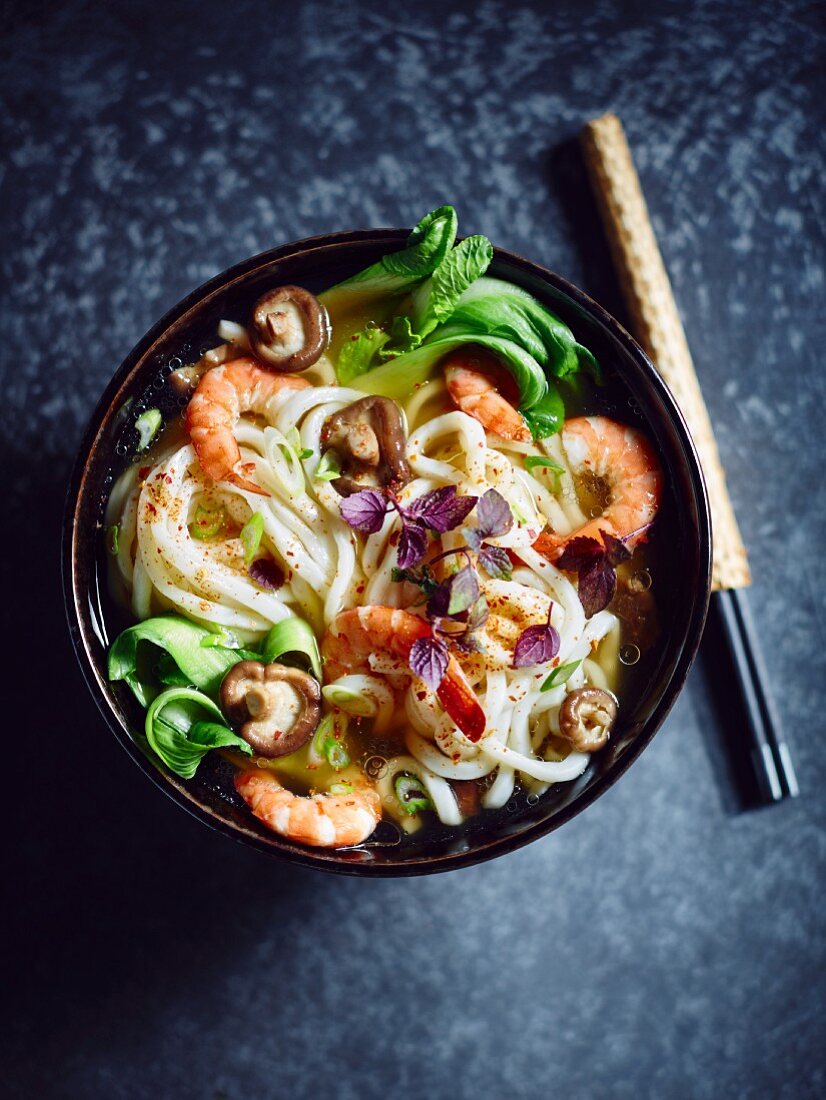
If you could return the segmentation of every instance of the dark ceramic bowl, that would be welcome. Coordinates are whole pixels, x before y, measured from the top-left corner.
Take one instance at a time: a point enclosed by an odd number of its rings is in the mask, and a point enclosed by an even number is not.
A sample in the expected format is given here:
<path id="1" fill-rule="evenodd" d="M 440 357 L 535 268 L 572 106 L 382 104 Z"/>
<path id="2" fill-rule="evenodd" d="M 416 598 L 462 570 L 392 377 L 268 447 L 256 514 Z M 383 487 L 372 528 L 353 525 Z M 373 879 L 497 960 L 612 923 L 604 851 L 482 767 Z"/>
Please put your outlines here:
<path id="1" fill-rule="evenodd" d="M 404 242 L 404 230 L 370 230 L 324 236 L 287 245 L 240 263 L 192 293 L 153 327 L 116 371 L 91 418 L 71 480 L 65 523 L 63 564 L 66 607 L 74 647 L 91 690 L 111 730 L 139 767 L 176 802 L 214 829 L 282 858 L 324 870 L 362 875 L 408 875 L 442 871 L 486 860 L 517 848 L 550 832 L 590 805 L 622 775 L 653 738 L 680 691 L 697 650 L 706 614 L 710 587 L 711 533 L 706 491 L 694 446 L 675 402 L 649 359 L 623 328 L 597 304 L 559 276 L 504 250 L 496 250 L 491 273 L 522 285 L 559 314 L 605 366 L 619 388 L 624 420 L 640 419 L 656 443 L 666 472 L 667 490 L 655 531 L 661 545 L 654 590 L 666 630 L 637 687 L 635 705 L 624 708 L 622 721 L 611 742 L 578 780 L 553 788 L 534 805 L 515 799 L 505 809 L 482 816 L 463 831 L 441 830 L 399 844 L 393 828 L 381 826 L 374 843 L 344 851 L 313 850 L 291 844 L 260 826 L 235 796 L 224 762 L 214 753 L 206 757 L 195 779 L 185 782 L 151 763 L 133 741 L 132 732 L 142 730 L 142 713 L 126 688 L 106 681 L 106 648 L 121 625 L 107 609 L 101 522 L 113 474 L 121 465 L 131 423 L 128 408 L 154 389 L 154 405 L 171 362 L 188 362 L 216 341 L 215 327 L 220 318 L 243 319 L 255 297 L 274 284 L 295 283 L 318 291 L 367 266 Z"/>

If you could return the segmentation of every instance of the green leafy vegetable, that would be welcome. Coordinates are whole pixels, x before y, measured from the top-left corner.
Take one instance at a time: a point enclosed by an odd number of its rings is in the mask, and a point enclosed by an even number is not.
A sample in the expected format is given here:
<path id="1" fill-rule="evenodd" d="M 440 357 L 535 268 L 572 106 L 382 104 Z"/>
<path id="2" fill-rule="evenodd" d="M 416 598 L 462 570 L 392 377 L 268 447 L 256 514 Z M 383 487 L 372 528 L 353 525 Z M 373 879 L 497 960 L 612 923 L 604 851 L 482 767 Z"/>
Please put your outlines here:
<path id="1" fill-rule="evenodd" d="M 137 448 L 138 451 L 143 451 L 147 449 L 160 428 L 162 423 L 162 416 L 160 412 L 156 407 L 145 411 L 138 416 L 135 422 L 135 427 L 138 433 L 139 438 Z"/>
<path id="2" fill-rule="evenodd" d="M 599 370 L 593 355 L 579 344 L 568 326 L 525 290 L 503 280 L 478 275 L 486 268 L 490 258 L 481 238 L 469 238 L 450 253 L 430 278 L 413 292 L 413 323 L 407 326 L 408 343 L 398 345 L 392 340 L 382 347 L 380 357 L 388 361 L 357 376 L 352 384 L 360 389 L 400 400 L 429 378 L 445 354 L 472 343 L 494 353 L 513 376 L 519 389 L 519 408 L 535 438 L 543 438 L 558 431 L 564 419 L 564 404 L 553 380 L 565 380 L 584 370 L 599 377 Z M 417 330 L 426 337 L 418 347 L 412 337 Z M 393 325 L 402 333 L 402 322 L 397 318 Z"/>
<path id="3" fill-rule="evenodd" d="M 319 297 L 328 309 L 335 310 L 383 296 L 397 294 L 408 290 L 436 269 L 454 243 L 457 229 L 457 217 L 453 206 L 443 206 L 427 214 L 410 233 L 405 249 L 388 255 L 358 274 L 333 287 Z"/>
<path id="4" fill-rule="evenodd" d="M 185 687 L 172 687 L 156 697 L 147 710 L 145 725 L 146 738 L 151 748 L 172 771 L 184 778 L 192 778 L 203 756 L 212 748 L 231 747 L 250 755 L 252 751 L 249 745 L 224 725 L 222 712 L 214 702 L 201 692 Z"/>
<path id="5" fill-rule="evenodd" d="M 296 615 L 281 621 L 271 628 L 264 641 L 262 648 L 262 656 L 265 663 L 275 662 L 285 655 L 300 655 L 306 658 L 317 680 L 322 680 L 322 671 L 321 658 L 316 638 L 310 626 Z"/>
<path id="6" fill-rule="evenodd" d="M 558 666 L 553 670 L 543 683 L 540 689 L 541 692 L 545 692 L 566 682 L 582 662 L 578 660 Z"/>
<path id="7" fill-rule="evenodd" d="M 343 343 L 339 353 L 336 370 L 338 381 L 341 385 L 346 385 L 354 378 L 370 369 L 373 361 L 386 343 L 390 340 L 390 334 L 372 324 Z"/>
<path id="8" fill-rule="evenodd" d="M 227 514 L 225 508 L 220 505 L 214 508 L 198 507 L 193 518 L 189 525 L 189 531 L 191 536 L 199 540 L 206 540 L 214 537 L 220 532 L 227 520 Z"/>
<path id="9" fill-rule="evenodd" d="M 244 548 L 244 563 L 249 566 L 259 549 L 264 532 L 264 518 L 260 512 L 254 512 L 242 529 L 239 536 Z"/>
<path id="10" fill-rule="evenodd" d="M 333 481 L 341 475 L 341 468 L 334 451 L 327 451 L 322 455 L 314 475 L 316 480 L 327 481 Z"/>
<path id="11" fill-rule="evenodd" d="M 122 632 L 111 646 L 108 661 L 108 674 L 110 681 L 124 680 L 144 707 L 148 706 L 151 698 L 153 676 L 138 670 L 139 644 L 150 643 L 167 653 L 186 681 L 211 696 L 216 696 L 226 671 L 243 658 L 243 651 L 217 646 L 206 648 L 200 644 L 211 632 L 181 617 L 166 615 L 148 619 Z"/>
<path id="12" fill-rule="evenodd" d="M 565 412 L 564 403 L 557 389 L 553 383 L 549 383 L 548 390 L 545 396 L 538 402 L 530 408 L 522 409 L 522 413 L 535 439 L 541 439 L 554 434 L 560 430 L 565 418 Z"/>
<path id="13" fill-rule="evenodd" d="M 413 329 L 422 337 L 426 336 L 439 324 L 451 317 L 462 295 L 487 269 L 492 259 L 493 249 L 489 240 L 483 236 L 468 237 L 449 252 L 430 278 L 415 290 L 413 296 Z"/>

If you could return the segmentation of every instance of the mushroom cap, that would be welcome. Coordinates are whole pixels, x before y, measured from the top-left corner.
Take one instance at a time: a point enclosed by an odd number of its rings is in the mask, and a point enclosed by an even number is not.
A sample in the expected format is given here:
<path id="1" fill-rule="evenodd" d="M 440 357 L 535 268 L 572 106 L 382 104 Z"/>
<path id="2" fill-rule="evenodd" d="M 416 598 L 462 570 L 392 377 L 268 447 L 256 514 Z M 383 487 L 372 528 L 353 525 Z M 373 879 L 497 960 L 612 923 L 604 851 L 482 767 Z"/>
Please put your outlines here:
<path id="1" fill-rule="evenodd" d="M 607 742 L 618 713 L 618 702 L 613 694 L 598 687 L 586 686 L 570 692 L 566 697 L 559 711 L 560 735 L 571 743 L 576 750 L 583 752 L 593 752 L 603 747 Z"/>
<path id="2" fill-rule="evenodd" d="M 366 488 L 391 487 L 398 490 L 412 479 L 412 473 L 406 456 L 407 442 L 404 421 L 398 405 L 390 398 L 376 395 L 368 395 L 331 414 L 323 424 L 320 439 L 323 448 L 336 450 L 342 460 L 342 475 L 333 481 L 332 485 L 340 495 L 345 496 Z"/>
<path id="3" fill-rule="evenodd" d="M 222 708 L 227 718 L 240 735 L 261 757 L 272 758 L 289 755 L 305 745 L 317 727 L 321 716 L 321 690 L 317 680 L 301 670 L 276 663 L 265 664 L 248 660 L 234 665 L 225 676 L 220 691 Z"/>
<path id="4" fill-rule="evenodd" d="M 250 337 L 254 354 L 279 372 L 292 373 L 306 370 L 320 358 L 327 346 L 330 336 L 330 323 L 326 309 L 315 296 L 305 289 L 294 285 L 286 285 L 267 292 L 256 302 L 252 312 Z"/>

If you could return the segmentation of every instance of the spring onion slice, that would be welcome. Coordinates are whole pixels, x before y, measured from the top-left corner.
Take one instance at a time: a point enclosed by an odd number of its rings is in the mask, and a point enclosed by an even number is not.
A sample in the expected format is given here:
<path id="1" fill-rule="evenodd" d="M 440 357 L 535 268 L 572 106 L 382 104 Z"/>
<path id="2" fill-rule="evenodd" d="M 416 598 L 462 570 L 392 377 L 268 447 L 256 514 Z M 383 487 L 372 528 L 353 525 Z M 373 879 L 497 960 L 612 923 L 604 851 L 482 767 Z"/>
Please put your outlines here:
<path id="1" fill-rule="evenodd" d="M 332 451 L 328 451 L 323 454 L 316 469 L 314 476 L 316 480 L 329 481 L 336 479 L 341 475 L 341 467 Z"/>
<path id="2" fill-rule="evenodd" d="M 412 815 L 424 810 L 432 809 L 432 802 L 423 789 L 418 778 L 406 772 L 401 772 L 396 777 L 394 783 L 395 794 L 401 806 L 406 813 Z"/>
<path id="3" fill-rule="evenodd" d="M 199 506 L 196 510 L 193 520 L 189 523 L 189 531 L 191 536 L 199 540 L 207 540 L 216 536 L 225 524 L 227 517 L 226 509 L 222 506 L 212 509 Z"/>
<path id="4" fill-rule="evenodd" d="M 378 709 L 376 703 L 361 692 L 345 687 L 333 684 L 322 687 L 322 694 L 332 707 L 342 710 L 350 716 L 367 718 L 375 717 Z"/>
<path id="5" fill-rule="evenodd" d="M 306 657 L 314 675 L 320 681 L 322 677 L 321 657 L 316 637 L 308 623 L 295 615 L 283 620 L 272 627 L 264 640 L 262 650 L 264 663 L 273 663 L 284 655 L 300 654 Z"/>
<path id="6" fill-rule="evenodd" d="M 264 518 L 260 512 L 254 512 L 242 529 L 239 536 L 244 548 L 244 561 L 247 566 L 251 564 L 260 546 L 264 531 Z"/>
<path id="7" fill-rule="evenodd" d="M 107 528 L 106 533 L 107 550 L 110 555 L 115 556 L 119 555 L 119 539 L 120 529 L 118 524 L 113 524 Z"/>
<path id="8" fill-rule="evenodd" d="M 140 414 L 135 421 L 135 427 L 139 436 L 137 449 L 139 452 L 147 449 L 161 427 L 162 417 L 160 410 L 156 408 L 151 408 Z"/>
<path id="9" fill-rule="evenodd" d="M 579 659 L 559 666 L 552 671 L 541 686 L 540 691 L 545 692 L 550 690 L 565 683 L 582 662 Z"/>

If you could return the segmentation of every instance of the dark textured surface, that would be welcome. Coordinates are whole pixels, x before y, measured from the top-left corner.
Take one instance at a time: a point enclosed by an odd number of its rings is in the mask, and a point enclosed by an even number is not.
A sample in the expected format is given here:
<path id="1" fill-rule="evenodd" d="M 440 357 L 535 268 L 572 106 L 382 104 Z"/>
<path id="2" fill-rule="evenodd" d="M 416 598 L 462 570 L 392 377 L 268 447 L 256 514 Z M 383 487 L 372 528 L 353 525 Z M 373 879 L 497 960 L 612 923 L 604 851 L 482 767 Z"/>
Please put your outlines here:
<path id="1" fill-rule="evenodd" d="M 125 4 L 4 5 L 2 132 L 4 468 L 12 475 L 4 524 L 14 652 L 36 651 L 48 666 L 14 669 L 21 702 L 4 718 L 6 822 L 15 835 L 4 908 L 11 921 L 2 1089 L 17 1097 L 498 1096 L 808 1097 L 824 1094 L 824 991 L 824 634 L 820 566 L 826 535 L 821 424 L 824 398 L 823 9 L 808 3 L 740 3 L 592 5 L 420 4 L 393 17 L 391 4 Z M 804 796 L 774 809 L 739 814 L 721 747 L 727 737 L 712 698 L 709 649 L 656 742 L 616 788 L 561 832 L 497 863 L 422 881 L 356 882 L 289 870 L 210 833 L 151 788 L 107 734 L 75 668 L 62 621 L 56 547 L 67 473 L 83 423 L 112 369 L 151 322 L 193 286 L 245 255 L 303 235 L 366 224 L 408 224 L 432 204 L 455 200 L 463 228 L 539 260 L 619 308 L 573 139 L 583 120 L 612 108 L 624 119 L 705 388 L 756 578 L 752 601 L 784 719 L 794 738 Z"/>

